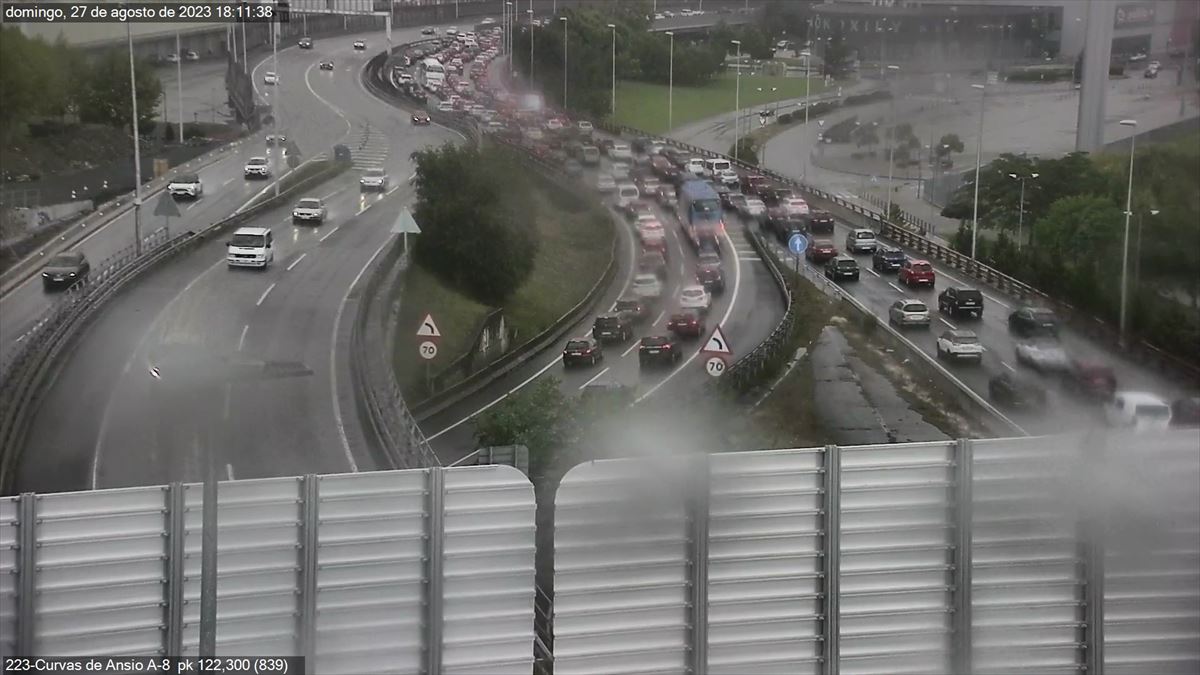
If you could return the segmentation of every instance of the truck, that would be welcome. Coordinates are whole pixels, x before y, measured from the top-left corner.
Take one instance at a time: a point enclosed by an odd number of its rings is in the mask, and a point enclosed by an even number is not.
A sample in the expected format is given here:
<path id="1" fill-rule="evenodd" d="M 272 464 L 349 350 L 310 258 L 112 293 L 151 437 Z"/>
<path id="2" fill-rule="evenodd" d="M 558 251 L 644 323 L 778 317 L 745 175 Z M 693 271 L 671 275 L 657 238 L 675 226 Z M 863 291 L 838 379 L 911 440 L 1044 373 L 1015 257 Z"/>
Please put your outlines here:
<path id="1" fill-rule="evenodd" d="M 700 180 L 690 180 L 683 183 L 677 191 L 676 215 L 684 232 L 694 248 L 698 250 L 705 244 L 719 250 L 719 241 L 724 232 L 723 210 L 717 193 L 710 183 Z"/>
<path id="2" fill-rule="evenodd" d="M 439 89 L 444 85 L 445 79 L 445 69 L 441 62 L 436 59 L 431 57 L 423 60 L 420 65 L 419 72 L 421 79 L 420 83 L 428 89 L 432 91 Z"/>

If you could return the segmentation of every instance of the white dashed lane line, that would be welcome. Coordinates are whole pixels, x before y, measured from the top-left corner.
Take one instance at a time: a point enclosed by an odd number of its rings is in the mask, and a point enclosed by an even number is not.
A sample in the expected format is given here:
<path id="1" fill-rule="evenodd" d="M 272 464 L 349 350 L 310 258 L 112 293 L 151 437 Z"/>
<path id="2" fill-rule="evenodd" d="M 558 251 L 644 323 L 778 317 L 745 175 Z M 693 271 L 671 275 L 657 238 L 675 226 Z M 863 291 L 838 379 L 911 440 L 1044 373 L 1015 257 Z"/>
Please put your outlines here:
<path id="1" fill-rule="evenodd" d="M 277 283 L 271 283 L 256 302 L 256 306 L 261 306 L 269 294 L 275 287 Z"/>
<path id="2" fill-rule="evenodd" d="M 297 265 L 306 257 L 307 253 L 302 253 L 297 259 L 287 266 L 286 271 L 290 271 Z"/>

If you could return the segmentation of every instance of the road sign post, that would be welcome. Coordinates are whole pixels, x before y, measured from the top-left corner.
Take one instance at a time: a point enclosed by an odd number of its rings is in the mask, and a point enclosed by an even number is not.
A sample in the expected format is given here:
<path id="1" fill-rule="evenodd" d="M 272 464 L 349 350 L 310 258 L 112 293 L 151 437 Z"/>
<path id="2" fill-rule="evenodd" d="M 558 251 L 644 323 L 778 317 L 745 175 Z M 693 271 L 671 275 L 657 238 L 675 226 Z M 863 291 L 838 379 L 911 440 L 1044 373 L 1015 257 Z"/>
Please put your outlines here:
<path id="1" fill-rule="evenodd" d="M 153 214 L 159 216 L 164 216 L 166 220 L 164 225 L 169 237 L 169 223 L 171 217 L 180 217 L 181 213 L 176 202 L 169 191 L 164 191 L 157 201 Z"/>
<path id="2" fill-rule="evenodd" d="M 416 331 L 416 335 L 420 340 L 418 347 L 419 356 L 426 361 L 425 373 L 427 390 L 431 389 L 432 382 L 431 373 L 431 367 L 432 361 L 438 354 L 437 340 L 442 336 L 431 314 L 427 313 Z M 397 228 L 401 225 L 403 214 L 408 213 L 406 208 L 402 213 L 402 217 L 397 222 Z M 408 219 L 411 223 L 411 214 Z"/>
<path id="3" fill-rule="evenodd" d="M 701 353 L 707 357 L 704 362 L 706 371 L 710 376 L 719 377 L 727 370 L 732 353 L 726 338 L 718 325 L 707 340 Z"/>
<path id="4" fill-rule="evenodd" d="M 410 211 L 407 207 L 400 211 L 392 228 L 392 233 L 401 234 L 403 238 L 403 250 L 407 253 L 407 237 L 409 233 L 420 235 L 421 231 Z"/>

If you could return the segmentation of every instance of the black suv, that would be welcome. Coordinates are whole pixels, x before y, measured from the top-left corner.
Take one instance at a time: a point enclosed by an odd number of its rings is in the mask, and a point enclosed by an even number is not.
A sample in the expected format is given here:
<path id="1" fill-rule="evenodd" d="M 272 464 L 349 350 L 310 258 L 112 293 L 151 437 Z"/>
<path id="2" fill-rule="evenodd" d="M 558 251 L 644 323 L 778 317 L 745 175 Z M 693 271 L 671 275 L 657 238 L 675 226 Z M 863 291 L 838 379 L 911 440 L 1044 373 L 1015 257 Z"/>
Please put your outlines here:
<path id="1" fill-rule="evenodd" d="M 668 336 L 648 336 L 641 339 L 639 350 L 639 366 L 644 367 L 658 365 L 672 365 L 678 362 L 682 356 L 675 338 Z"/>
<path id="2" fill-rule="evenodd" d="M 707 261 L 702 261 L 698 264 L 696 276 L 697 282 L 704 286 L 707 291 L 717 294 L 723 293 L 725 289 L 725 282 L 723 276 L 723 272 L 719 260 L 715 262 L 710 259 Z"/>
<path id="3" fill-rule="evenodd" d="M 793 234 L 805 234 L 805 227 L 803 219 L 792 215 L 785 215 L 782 217 L 773 217 L 768 219 L 765 224 L 768 229 L 773 233 L 780 244 L 786 246 L 788 242 Z"/>
<path id="4" fill-rule="evenodd" d="M 42 271 L 43 288 L 48 291 L 63 288 L 68 288 L 86 279 L 90 270 L 90 265 L 83 253 L 73 252 L 56 254 L 45 266 Z"/>
<path id="5" fill-rule="evenodd" d="M 882 246 L 878 246 L 872 257 L 872 265 L 874 270 L 878 272 L 893 271 L 898 271 L 905 261 L 906 257 L 902 250 Z"/>
<path id="6" fill-rule="evenodd" d="M 858 281 L 860 276 L 860 271 L 857 261 L 851 257 L 839 256 L 829 261 L 825 267 L 825 276 L 835 281 L 843 279 Z"/>
<path id="7" fill-rule="evenodd" d="M 938 295 L 938 310 L 953 317 L 962 314 L 969 314 L 976 317 L 982 317 L 983 309 L 983 295 L 979 290 L 975 289 L 956 287 L 948 287 Z"/>
<path id="8" fill-rule="evenodd" d="M 605 341 L 627 341 L 633 336 L 633 324 L 631 315 L 623 313 L 598 316 L 593 323 L 592 336 L 598 340 Z"/>
<path id="9" fill-rule="evenodd" d="M 814 210 L 809 213 L 808 220 L 808 228 L 811 233 L 816 234 L 833 234 L 834 230 L 835 221 L 832 215 L 827 212 Z"/>
<path id="10" fill-rule="evenodd" d="M 778 206 L 782 200 L 796 196 L 794 190 L 788 187 L 778 187 L 765 189 L 760 192 L 760 196 L 766 206 Z"/>
<path id="11" fill-rule="evenodd" d="M 1011 313 L 1007 322 L 1011 332 L 1026 337 L 1037 335 L 1045 335 L 1058 336 L 1058 319 L 1051 310 L 1029 306 L 1024 306 Z"/>

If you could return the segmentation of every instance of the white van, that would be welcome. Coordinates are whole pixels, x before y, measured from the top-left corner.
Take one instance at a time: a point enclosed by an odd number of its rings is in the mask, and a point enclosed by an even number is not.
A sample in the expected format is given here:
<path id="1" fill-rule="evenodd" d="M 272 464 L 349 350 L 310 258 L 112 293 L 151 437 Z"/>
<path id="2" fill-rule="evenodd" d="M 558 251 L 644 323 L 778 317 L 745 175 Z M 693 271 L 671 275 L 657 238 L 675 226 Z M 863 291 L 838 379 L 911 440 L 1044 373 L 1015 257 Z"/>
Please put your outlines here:
<path id="1" fill-rule="evenodd" d="M 231 238 L 227 243 L 227 262 L 229 267 L 256 267 L 264 269 L 273 261 L 273 234 L 269 228 L 257 227 L 241 227 L 236 230 Z"/>
<path id="2" fill-rule="evenodd" d="M 715 177 L 724 171 L 732 169 L 730 160 L 719 158 L 707 158 L 703 160 L 703 167 L 704 175 L 710 177 Z"/>
<path id="3" fill-rule="evenodd" d="M 1105 408 L 1106 418 L 1110 426 L 1132 428 L 1138 431 L 1149 430 L 1165 430 L 1169 428 L 1172 415 L 1171 407 L 1162 399 L 1150 393 L 1131 391 L 1117 391 Z"/>
<path id="4" fill-rule="evenodd" d="M 641 197 L 638 189 L 634 184 L 626 183 L 618 184 L 617 191 L 617 205 L 623 208 L 636 201 Z"/>

